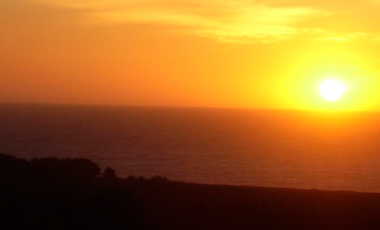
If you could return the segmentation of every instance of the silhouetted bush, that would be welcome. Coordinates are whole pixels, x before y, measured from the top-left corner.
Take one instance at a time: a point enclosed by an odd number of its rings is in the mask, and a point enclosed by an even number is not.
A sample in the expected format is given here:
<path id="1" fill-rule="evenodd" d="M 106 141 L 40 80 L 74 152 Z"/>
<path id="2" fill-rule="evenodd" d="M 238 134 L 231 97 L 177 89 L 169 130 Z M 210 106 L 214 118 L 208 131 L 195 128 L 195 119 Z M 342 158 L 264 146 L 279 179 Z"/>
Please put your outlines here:
<path id="1" fill-rule="evenodd" d="M 103 176 L 105 178 L 117 178 L 115 170 L 111 169 L 113 168 L 108 167 L 106 168 L 105 168 Z"/>

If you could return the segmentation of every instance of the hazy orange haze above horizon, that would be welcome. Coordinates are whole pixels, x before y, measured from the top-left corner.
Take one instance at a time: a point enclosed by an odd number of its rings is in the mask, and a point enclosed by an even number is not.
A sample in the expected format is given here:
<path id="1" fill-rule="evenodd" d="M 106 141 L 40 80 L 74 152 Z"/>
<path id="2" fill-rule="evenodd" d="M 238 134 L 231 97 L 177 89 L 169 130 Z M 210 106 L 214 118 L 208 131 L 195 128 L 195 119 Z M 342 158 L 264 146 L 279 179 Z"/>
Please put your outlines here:
<path id="1" fill-rule="evenodd" d="M 1 0 L 0 5 L 0 102 L 62 103 L 67 104 L 119 104 L 124 105 L 230 107 L 302 109 L 325 109 L 380 110 L 380 94 L 377 89 L 380 85 L 379 57 L 380 43 L 380 0 L 360 1 L 321 0 L 259 1 L 205 0 L 201 1 L 171 0 Z M 324 101 L 318 94 L 318 85 L 325 77 L 337 77 L 348 86 L 347 91 L 341 99 L 334 103 Z"/>

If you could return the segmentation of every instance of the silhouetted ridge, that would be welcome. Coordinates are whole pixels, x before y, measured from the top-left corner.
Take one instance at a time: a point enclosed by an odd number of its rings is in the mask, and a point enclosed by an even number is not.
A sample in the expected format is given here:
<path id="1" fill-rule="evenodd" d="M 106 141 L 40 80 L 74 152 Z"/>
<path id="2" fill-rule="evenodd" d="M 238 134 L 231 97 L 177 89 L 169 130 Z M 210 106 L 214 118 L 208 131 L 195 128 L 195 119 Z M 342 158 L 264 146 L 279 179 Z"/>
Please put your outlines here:
<path id="1" fill-rule="evenodd" d="M 0 153 L 0 195 L 1 229 L 87 229 L 160 230 L 213 230 L 244 230 L 248 229 L 265 230 L 338 230 L 376 230 L 380 229 L 380 193 L 361 193 L 342 191 L 337 192 L 329 191 L 215 185 L 205 185 L 177 182 L 158 176 L 148 179 L 132 176 L 124 179 L 116 177 L 115 171 L 107 167 L 102 175 L 98 166 L 88 159 L 67 159 L 45 158 L 28 161 Z"/>
<path id="2" fill-rule="evenodd" d="M 4 154 L 0 154 L 0 173 L 13 173 L 30 172 L 31 169 L 30 162 L 24 159 L 21 159 L 10 155 Z"/>
<path id="3" fill-rule="evenodd" d="M 80 177 L 84 178 L 89 177 L 87 178 L 94 177 L 100 175 L 101 170 L 97 165 L 88 159 L 81 158 L 71 159 L 59 159 L 49 157 L 51 158 L 31 159 L 31 167 L 34 173 L 42 174 L 43 175 L 48 174 L 66 177 Z"/>

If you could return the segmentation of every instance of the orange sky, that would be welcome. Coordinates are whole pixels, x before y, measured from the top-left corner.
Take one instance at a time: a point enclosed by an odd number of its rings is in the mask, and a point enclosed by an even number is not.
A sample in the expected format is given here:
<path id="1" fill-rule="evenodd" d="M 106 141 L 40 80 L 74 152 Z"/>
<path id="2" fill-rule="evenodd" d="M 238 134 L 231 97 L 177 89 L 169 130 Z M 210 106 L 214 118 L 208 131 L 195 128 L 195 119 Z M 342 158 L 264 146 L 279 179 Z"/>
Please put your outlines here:
<path id="1" fill-rule="evenodd" d="M 380 110 L 380 66 L 379 57 L 380 45 L 380 0 L 361 1 L 323 0 L 277 0 L 265 1 L 243 0 L 128 0 L 0 0 L 0 102 L 19 102 L 85 104 L 115 104 L 130 105 L 187 106 L 310 109 Z M 347 91 L 338 102 L 325 102 L 318 94 L 318 83 L 328 77 L 338 78 L 348 86 Z"/>

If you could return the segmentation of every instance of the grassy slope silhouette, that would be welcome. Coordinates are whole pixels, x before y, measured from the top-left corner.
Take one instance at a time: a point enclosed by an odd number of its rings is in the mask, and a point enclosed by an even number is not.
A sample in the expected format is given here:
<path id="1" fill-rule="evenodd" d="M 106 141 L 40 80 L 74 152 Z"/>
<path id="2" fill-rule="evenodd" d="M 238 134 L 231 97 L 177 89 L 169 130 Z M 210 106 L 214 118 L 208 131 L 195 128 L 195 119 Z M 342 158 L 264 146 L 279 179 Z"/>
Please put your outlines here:
<path id="1" fill-rule="evenodd" d="M 159 230 L 182 229 L 316 229 L 380 229 L 380 194 L 342 191 L 337 192 L 329 191 L 271 188 L 218 185 L 204 185 L 170 181 L 162 177 L 144 178 L 131 176 L 127 178 L 117 178 L 115 172 L 108 168 L 102 173 L 100 168 L 88 159 L 60 159 L 52 158 L 34 159 L 29 161 L 0 153 L 0 206 L 2 213 L 2 225 L 9 229 L 38 227 L 40 229 L 68 229 L 72 228 L 93 229 L 155 229 Z"/>

